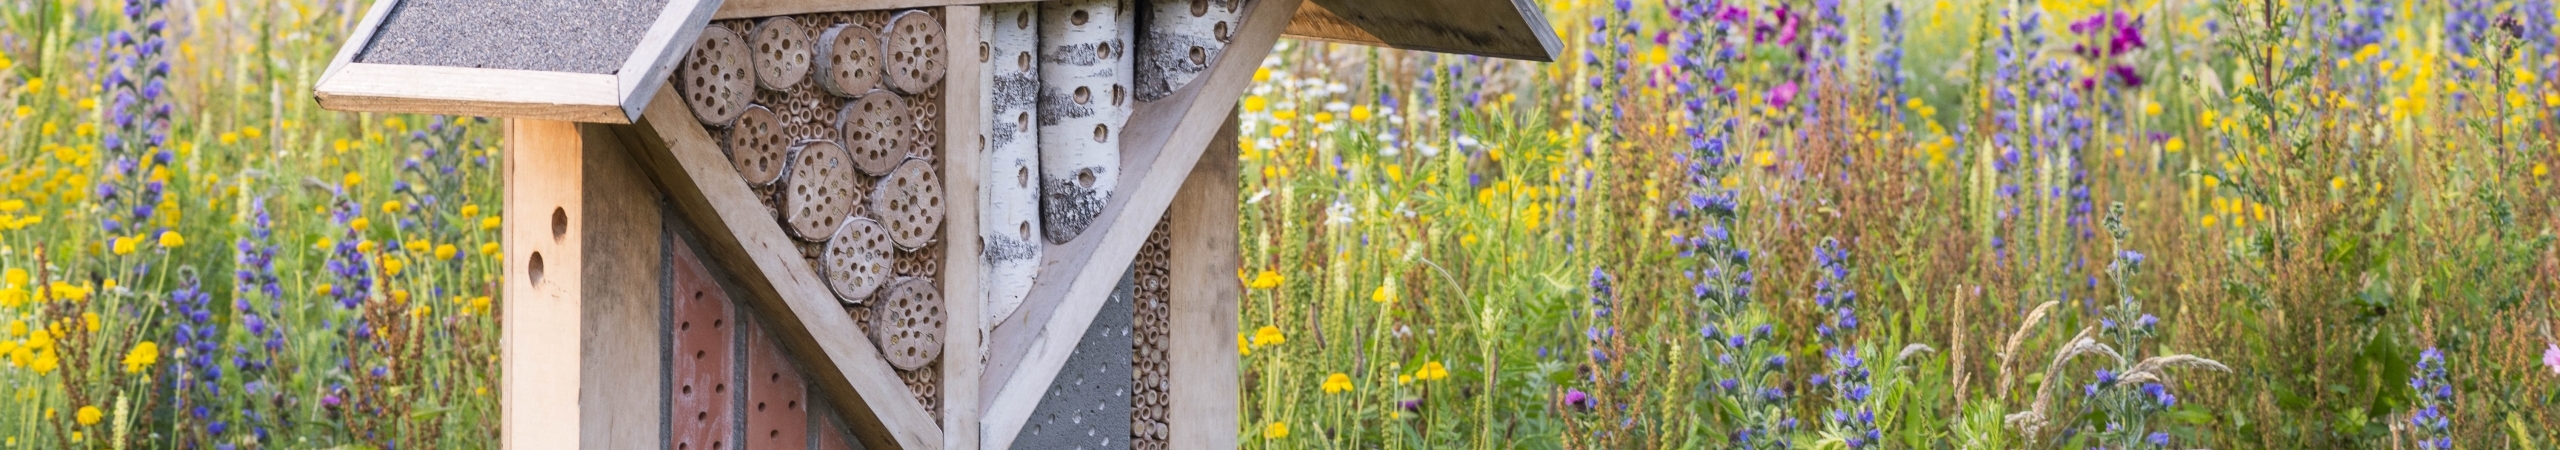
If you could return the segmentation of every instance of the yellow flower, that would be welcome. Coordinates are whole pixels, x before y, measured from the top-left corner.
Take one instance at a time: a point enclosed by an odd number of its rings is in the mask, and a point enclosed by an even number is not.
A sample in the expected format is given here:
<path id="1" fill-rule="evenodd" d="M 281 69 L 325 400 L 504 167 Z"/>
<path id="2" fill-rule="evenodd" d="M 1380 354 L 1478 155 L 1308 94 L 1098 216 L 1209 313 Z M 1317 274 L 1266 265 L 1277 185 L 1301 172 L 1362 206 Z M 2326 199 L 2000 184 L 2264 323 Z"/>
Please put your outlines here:
<path id="1" fill-rule="evenodd" d="M 466 204 L 460 210 L 460 214 L 465 218 L 473 218 L 479 215 L 481 208 L 475 204 Z"/>
<path id="2" fill-rule="evenodd" d="M 1267 82 L 1272 76 L 1272 70 L 1266 67 L 1257 69 L 1253 76 L 1253 80 L 1258 83 L 1263 82 Z"/>
<path id="3" fill-rule="evenodd" d="M 0 202 L 0 212 L 14 212 L 25 209 L 28 204 L 22 200 L 6 200 Z"/>
<path id="4" fill-rule="evenodd" d="M 2215 226 L 2216 222 L 2216 217 L 2212 215 L 2205 215 L 2200 220 L 2201 226 L 2208 228 Z"/>
<path id="5" fill-rule="evenodd" d="M 252 139 L 260 138 L 262 133 L 262 129 L 254 126 L 244 126 L 240 132 L 247 138 Z"/>
<path id="6" fill-rule="evenodd" d="M 2173 153 L 2177 153 L 2186 148 L 2182 138 L 2178 137 L 2172 137 L 2168 139 L 2164 145 L 2164 149 L 2168 152 Z"/>
<path id="7" fill-rule="evenodd" d="M 97 424 L 104 416 L 103 412 L 94 406 L 82 406 L 75 414 L 75 418 L 79 424 L 85 426 Z"/>
<path id="8" fill-rule="evenodd" d="M 1351 120 L 1356 121 L 1366 121 L 1373 117 L 1373 113 L 1369 107 L 1365 105 L 1359 105 L 1351 107 L 1348 114 Z"/>
<path id="9" fill-rule="evenodd" d="M 362 240 L 357 245 L 357 251 L 365 253 L 370 253 L 377 249 L 378 245 L 376 242 L 368 240 Z"/>
<path id="10" fill-rule="evenodd" d="M 426 253 L 431 247 L 431 242 L 422 239 L 407 241 L 402 247 L 407 251 L 413 253 Z"/>
<path id="11" fill-rule="evenodd" d="M 59 357 L 54 352 L 47 350 L 38 353 L 27 366 L 32 371 L 40 375 L 47 374 L 59 367 Z"/>
<path id="12" fill-rule="evenodd" d="M 2531 174 L 2535 177 L 2544 177 L 2549 172 L 2547 165 L 2543 163 L 2536 163 L 2531 170 Z"/>
<path id="13" fill-rule="evenodd" d="M 406 290 L 395 290 L 390 294 L 395 303 L 405 304 L 410 299 L 410 293 Z"/>
<path id="14" fill-rule="evenodd" d="M 21 319 L 11 321 L 7 329 L 10 336 L 24 336 L 29 333 L 29 329 L 25 321 Z"/>
<path id="15" fill-rule="evenodd" d="M 1282 284 L 1284 279 L 1277 271 L 1265 270 L 1259 273 L 1250 283 L 1250 287 L 1264 290 L 1276 288 Z"/>
<path id="16" fill-rule="evenodd" d="M 346 187 L 352 187 L 362 182 L 364 177 L 359 173 L 351 172 L 345 175 L 342 180 L 342 184 Z"/>
<path id="17" fill-rule="evenodd" d="M 157 347 L 155 343 L 150 341 L 145 341 L 138 344 L 127 353 L 122 361 L 127 373 L 139 373 L 157 362 Z"/>
<path id="18" fill-rule="evenodd" d="M 501 248 L 499 243 L 491 242 L 489 243 L 485 243 L 480 246 L 479 251 L 482 255 L 494 256 L 498 254 Z"/>
<path id="19" fill-rule="evenodd" d="M 1320 111 L 1311 116 L 1313 121 L 1320 122 L 1332 122 L 1335 116 L 1330 112 L 1324 112 Z"/>
<path id="20" fill-rule="evenodd" d="M 489 308 L 493 298 L 486 296 L 481 296 L 471 299 L 470 309 L 485 313 Z"/>
<path id="21" fill-rule="evenodd" d="M 1414 375 L 1417 379 L 1428 381 L 1444 379 L 1448 376 L 1444 366 L 1440 362 L 1432 361 L 1424 364 Z"/>
<path id="22" fill-rule="evenodd" d="M 113 253 L 117 255 L 127 255 L 133 253 L 136 248 L 138 239 L 131 237 L 118 237 L 113 240 L 111 248 Z"/>
<path id="23" fill-rule="evenodd" d="M 99 330 L 100 326 L 99 316 L 93 312 L 83 312 L 81 316 L 82 323 L 87 332 L 95 332 Z"/>
<path id="24" fill-rule="evenodd" d="M 1279 110 L 1273 112 L 1272 116 L 1275 120 L 1284 122 L 1293 120 L 1297 117 L 1297 113 L 1293 110 Z"/>
<path id="25" fill-rule="evenodd" d="M 159 245 L 163 247 L 172 248 L 183 246 L 186 242 L 182 235 L 175 231 L 165 231 L 159 236 L 158 241 Z"/>
<path id="26" fill-rule="evenodd" d="M 1284 423 L 1275 421 L 1268 424 L 1264 429 L 1262 434 L 1265 439 L 1278 439 L 1287 437 L 1289 433 L 1288 426 Z"/>
<path id="27" fill-rule="evenodd" d="M 458 252 L 458 248 L 451 244 L 444 244 L 436 247 L 434 254 L 435 258 L 439 260 L 445 260 L 452 259 Z"/>
<path id="28" fill-rule="evenodd" d="M 16 108 L 15 113 L 16 117 L 23 119 L 32 115 L 33 111 L 32 106 L 22 105 Z"/>
<path id="29" fill-rule="evenodd" d="M 332 146 L 335 153 L 344 153 L 350 148 L 350 142 L 345 139 L 341 138 L 333 141 Z"/>
<path id="30" fill-rule="evenodd" d="M 405 266 L 403 260 L 396 258 L 386 258 L 382 264 L 385 271 L 386 275 L 397 275 L 401 273 Z"/>
<path id="31" fill-rule="evenodd" d="M 1261 111 L 1267 108 L 1268 101 L 1265 97 L 1258 96 L 1249 96 L 1242 101 L 1242 106 L 1245 112 L 1252 113 Z"/>
<path id="32" fill-rule="evenodd" d="M 483 230 L 494 230 L 499 228 L 502 224 L 501 218 L 499 217 L 494 216 L 481 219 L 480 225 Z"/>
<path id="33" fill-rule="evenodd" d="M 28 298 L 28 294 L 24 289 L 15 287 L 0 288 L 0 308 L 15 308 L 26 302 Z"/>
<path id="34" fill-rule="evenodd" d="M 314 288 L 314 295 L 321 296 L 331 296 L 334 290 L 333 285 L 326 283 L 322 283 Z"/>
<path id="35" fill-rule="evenodd" d="M 1396 294 L 1390 289 L 1389 285 L 1383 284 L 1372 293 L 1371 298 L 1374 302 L 1385 304 L 1392 303 L 1396 300 Z"/>
<path id="36" fill-rule="evenodd" d="M 1253 336 L 1253 344 L 1257 347 L 1278 345 L 1286 342 L 1286 338 L 1278 328 L 1266 325 L 1257 330 Z"/>
<path id="37" fill-rule="evenodd" d="M 9 286 L 25 286 L 29 281 L 30 277 L 27 271 L 21 268 L 10 268 L 5 271 L 5 275 L 0 275 L 0 279 L 4 279 Z"/>
<path id="38" fill-rule="evenodd" d="M 1331 394 L 1352 391 L 1354 387 L 1349 377 L 1344 373 L 1337 372 L 1329 375 L 1320 388 L 1326 393 Z"/>
<path id="39" fill-rule="evenodd" d="M 218 140 L 225 145 L 232 145 L 237 143 L 240 138 L 239 134 L 230 132 L 220 133 Z"/>
<path id="40" fill-rule="evenodd" d="M 402 209 L 402 204 L 398 201 L 395 200 L 382 203 L 381 208 L 382 212 L 388 214 L 399 213 Z"/>
<path id="41" fill-rule="evenodd" d="M 1397 378 L 1397 383 L 1401 385 L 1404 384 L 1410 384 L 1413 380 L 1413 376 L 1404 374 L 1399 374 Z"/>
<path id="42" fill-rule="evenodd" d="M 1247 335 L 1243 333 L 1239 333 L 1237 336 L 1237 343 L 1240 355 L 1250 356 L 1251 352 L 1250 348 L 1248 345 L 1249 340 Z"/>

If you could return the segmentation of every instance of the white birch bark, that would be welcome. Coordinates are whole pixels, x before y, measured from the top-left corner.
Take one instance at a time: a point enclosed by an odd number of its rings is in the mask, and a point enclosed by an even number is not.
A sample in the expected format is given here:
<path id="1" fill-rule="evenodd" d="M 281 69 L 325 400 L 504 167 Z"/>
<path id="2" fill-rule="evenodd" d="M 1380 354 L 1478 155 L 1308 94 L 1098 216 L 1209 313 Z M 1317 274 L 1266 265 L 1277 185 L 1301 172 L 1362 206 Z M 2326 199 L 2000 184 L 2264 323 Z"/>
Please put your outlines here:
<path id="1" fill-rule="evenodd" d="M 1147 4 L 1143 36 L 1138 40 L 1136 98 L 1140 101 L 1154 101 L 1186 86 L 1209 68 L 1231 39 L 1234 30 L 1241 25 L 1243 0 L 1145 0 Z"/>
<path id="2" fill-rule="evenodd" d="M 1044 224 L 1043 231 L 1047 242 L 1063 243 L 1073 239 L 1094 222 L 1114 191 L 1119 171 L 1121 131 L 1132 111 L 1133 62 L 1128 48 L 1136 28 L 1131 0 L 1062 0 L 1041 3 L 1039 26 L 1041 52 L 1038 71 L 1042 85 L 1038 113 Z"/>
<path id="3" fill-rule="evenodd" d="M 1032 287 L 1042 257 L 1040 201 L 1040 150 L 1037 123 L 1039 84 L 1039 7 L 1031 2 L 988 5 L 980 17 L 981 83 L 982 140 L 986 156 L 979 202 L 986 296 L 984 327 L 991 329 L 1018 308 Z"/>

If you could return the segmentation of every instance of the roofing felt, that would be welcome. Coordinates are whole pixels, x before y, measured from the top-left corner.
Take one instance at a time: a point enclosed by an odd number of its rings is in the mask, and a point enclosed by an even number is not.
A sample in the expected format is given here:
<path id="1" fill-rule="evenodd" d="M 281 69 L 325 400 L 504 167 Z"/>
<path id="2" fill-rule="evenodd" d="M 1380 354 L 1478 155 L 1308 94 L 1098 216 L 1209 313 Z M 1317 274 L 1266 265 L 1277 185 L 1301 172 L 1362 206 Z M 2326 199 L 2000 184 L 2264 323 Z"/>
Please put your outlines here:
<path id="1" fill-rule="evenodd" d="M 613 74 L 621 68 L 669 0 L 398 0 L 365 50 L 354 57 L 356 62 L 384 64 L 505 69 L 600 74 Z"/>

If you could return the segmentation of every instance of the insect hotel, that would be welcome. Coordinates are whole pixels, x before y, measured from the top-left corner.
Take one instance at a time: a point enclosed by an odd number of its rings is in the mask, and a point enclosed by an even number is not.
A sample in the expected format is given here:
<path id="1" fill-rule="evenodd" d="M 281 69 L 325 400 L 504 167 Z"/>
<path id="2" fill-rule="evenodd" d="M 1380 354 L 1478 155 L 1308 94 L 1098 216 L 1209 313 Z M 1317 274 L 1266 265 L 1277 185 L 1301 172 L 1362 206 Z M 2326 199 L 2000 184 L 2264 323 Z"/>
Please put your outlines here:
<path id="1" fill-rule="evenodd" d="M 1229 448 L 1237 438 L 1237 101 L 1280 36 L 1547 61 L 1559 45 L 1532 2 L 1521 0 L 1063 0 L 1022 3 L 934 0 L 377 0 L 319 79 L 316 100 L 328 109 L 505 117 L 502 444 L 516 449 Z"/>

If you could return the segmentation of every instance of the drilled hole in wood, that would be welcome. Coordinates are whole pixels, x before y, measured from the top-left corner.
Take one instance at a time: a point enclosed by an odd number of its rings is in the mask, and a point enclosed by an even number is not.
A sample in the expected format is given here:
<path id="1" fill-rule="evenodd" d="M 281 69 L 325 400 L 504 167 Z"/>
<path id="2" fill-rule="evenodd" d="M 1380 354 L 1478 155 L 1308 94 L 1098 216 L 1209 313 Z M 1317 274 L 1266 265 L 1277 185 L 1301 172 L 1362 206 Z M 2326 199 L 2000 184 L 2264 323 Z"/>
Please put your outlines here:
<path id="1" fill-rule="evenodd" d="M 799 83 L 807 74 L 812 63 L 809 43 L 811 33 L 795 19 L 785 16 L 769 18 L 759 23 L 751 32 L 749 40 L 756 53 L 754 63 L 758 84 L 766 89 L 786 90 Z"/>
<path id="2" fill-rule="evenodd" d="M 887 230 L 871 217 L 855 217 L 845 221 L 829 240 L 821 258 L 821 264 L 826 280 L 841 302 L 850 305 L 862 304 L 890 280 L 891 272 L 891 257 L 892 245 Z"/>
<path id="3" fill-rule="evenodd" d="M 731 161 L 742 177 L 750 186 L 765 187 L 779 179 L 783 173 L 791 141 L 779 116 L 769 108 L 761 105 L 750 105 L 735 121 L 727 138 Z"/>
<path id="4" fill-rule="evenodd" d="M 1108 135 L 1109 129 L 1109 125 L 1105 124 L 1097 124 L 1094 129 L 1094 134 L 1093 138 L 1096 143 L 1105 143 L 1109 142 Z M 1091 183 L 1085 183 L 1089 186 Z"/>
<path id="5" fill-rule="evenodd" d="M 921 94 L 941 80 L 946 70 L 946 50 L 942 43 L 943 26 L 939 18 L 924 10 L 909 10 L 893 16 L 887 31 L 885 52 L 889 55 L 886 61 L 888 74 L 887 83 L 891 89 L 904 94 Z"/>
<path id="6" fill-rule="evenodd" d="M 528 261 L 528 267 L 527 272 L 529 284 L 537 287 L 542 285 L 544 276 L 544 261 L 541 253 L 537 251 L 530 254 Z"/>
<path id="7" fill-rule="evenodd" d="M 563 239 L 568 231 L 568 219 L 563 208 L 555 207 L 555 210 L 551 213 L 550 221 L 552 236 L 555 240 Z"/>
<path id="8" fill-rule="evenodd" d="M 726 127 L 743 111 L 753 94 L 756 76 L 752 73 L 751 52 L 735 32 L 717 25 L 706 27 L 692 49 L 680 63 L 678 77 L 683 96 L 699 121 L 708 126 Z"/>
<path id="9" fill-rule="evenodd" d="M 930 161 L 909 159 L 883 178 L 871 193 L 870 204 L 888 230 L 892 240 L 900 249 L 916 249 L 932 242 L 943 220 L 942 186 L 936 171 Z"/>
<path id="10" fill-rule="evenodd" d="M 916 118 L 907 100 L 898 94 L 883 90 L 874 90 L 853 100 L 836 116 L 836 127 L 855 168 L 872 175 L 884 174 L 911 155 L 917 133 Z"/>
<path id="11" fill-rule="evenodd" d="M 920 278 L 902 278 L 890 286 L 872 319 L 871 328 L 874 339 L 891 364 L 901 370 L 914 370 L 925 366 L 940 356 L 944 331 L 944 317 L 940 314 L 942 299 L 929 280 Z"/>
<path id="12" fill-rule="evenodd" d="M 785 210 L 790 212 L 785 218 L 790 234 L 804 241 L 817 242 L 827 238 L 860 198 L 852 168 L 853 163 L 843 147 L 833 141 L 805 141 L 795 146 L 793 164 L 786 180 Z"/>
<path id="13" fill-rule="evenodd" d="M 882 47 L 877 30 L 856 24 L 840 24 L 820 33 L 816 50 L 822 57 L 817 68 L 822 88 L 833 95 L 848 97 L 858 96 L 875 88 L 880 82 L 883 75 Z"/>

